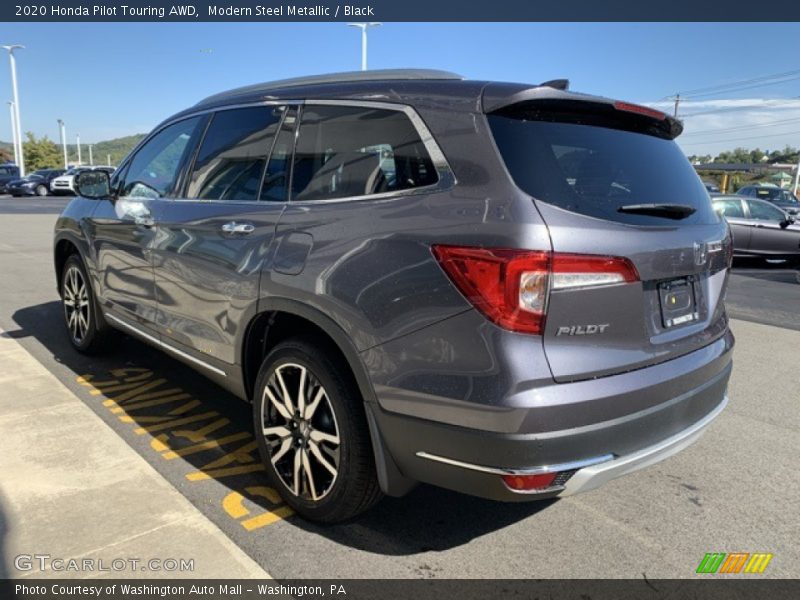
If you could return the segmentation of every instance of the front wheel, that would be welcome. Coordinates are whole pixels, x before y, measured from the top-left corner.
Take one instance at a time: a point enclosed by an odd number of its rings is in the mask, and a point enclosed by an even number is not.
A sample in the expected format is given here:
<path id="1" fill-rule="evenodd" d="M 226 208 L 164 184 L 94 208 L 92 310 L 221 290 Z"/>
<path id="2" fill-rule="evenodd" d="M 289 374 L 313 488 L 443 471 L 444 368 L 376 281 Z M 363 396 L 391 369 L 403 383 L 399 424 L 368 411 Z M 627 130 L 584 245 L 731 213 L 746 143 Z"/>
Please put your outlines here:
<path id="1" fill-rule="evenodd" d="M 102 349 L 108 337 L 108 328 L 97 306 L 86 269 L 79 255 L 73 254 L 67 258 L 62 271 L 61 286 L 62 302 L 66 327 L 70 342 L 74 348 L 80 352 L 90 354 Z"/>
<path id="2" fill-rule="evenodd" d="M 333 523 L 348 519 L 368 509 L 380 499 L 381 494 L 378 484 L 362 398 L 355 383 L 348 374 L 346 365 L 332 358 L 335 354 L 321 347 L 312 340 L 297 338 L 280 343 L 266 357 L 258 375 L 253 410 L 256 436 L 268 476 L 273 486 L 290 506 L 302 516 L 318 522 Z"/>

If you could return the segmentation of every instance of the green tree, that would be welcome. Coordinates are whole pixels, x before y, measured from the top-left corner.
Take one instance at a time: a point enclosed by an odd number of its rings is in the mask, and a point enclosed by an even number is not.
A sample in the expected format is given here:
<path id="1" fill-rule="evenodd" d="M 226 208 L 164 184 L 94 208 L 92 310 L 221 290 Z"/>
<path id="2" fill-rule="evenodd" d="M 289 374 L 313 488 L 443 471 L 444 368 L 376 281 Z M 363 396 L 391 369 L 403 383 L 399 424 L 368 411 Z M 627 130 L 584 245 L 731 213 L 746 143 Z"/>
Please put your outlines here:
<path id="1" fill-rule="evenodd" d="M 33 171 L 38 169 L 57 168 L 62 166 L 63 156 L 57 145 L 46 136 L 38 139 L 30 132 L 26 132 L 27 141 L 23 142 L 23 149 L 27 171 Z"/>

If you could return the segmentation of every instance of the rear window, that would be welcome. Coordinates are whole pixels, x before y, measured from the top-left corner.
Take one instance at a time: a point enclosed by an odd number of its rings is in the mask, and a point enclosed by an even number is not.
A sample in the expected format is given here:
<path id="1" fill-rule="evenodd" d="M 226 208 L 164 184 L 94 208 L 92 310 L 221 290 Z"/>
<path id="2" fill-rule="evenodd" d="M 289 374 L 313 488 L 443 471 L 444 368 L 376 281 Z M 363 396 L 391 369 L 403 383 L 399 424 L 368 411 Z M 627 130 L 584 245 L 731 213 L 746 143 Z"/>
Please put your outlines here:
<path id="1" fill-rule="evenodd" d="M 536 199 L 570 211 L 597 218 L 635 225 L 705 224 L 718 222 L 706 189 L 677 144 L 670 139 L 636 131 L 621 123 L 614 127 L 587 125 L 582 118 L 558 120 L 552 118 L 532 119 L 528 113 L 510 114 L 506 111 L 504 115 L 488 115 L 490 126 L 503 159 L 516 184 Z M 696 212 L 678 221 L 660 216 L 619 212 L 620 207 L 656 203 L 690 205 Z"/>

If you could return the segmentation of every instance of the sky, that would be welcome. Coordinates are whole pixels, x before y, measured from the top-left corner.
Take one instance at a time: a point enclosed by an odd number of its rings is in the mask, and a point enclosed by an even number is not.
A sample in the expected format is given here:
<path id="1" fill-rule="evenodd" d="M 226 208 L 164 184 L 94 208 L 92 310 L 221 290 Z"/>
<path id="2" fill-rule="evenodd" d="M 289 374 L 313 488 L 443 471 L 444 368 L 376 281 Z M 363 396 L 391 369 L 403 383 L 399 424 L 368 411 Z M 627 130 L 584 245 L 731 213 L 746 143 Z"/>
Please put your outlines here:
<path id="1" fill-rule="evenodd" d="M 739 146 L 772 150 L 800 143 L 800 24 L 714 23 L 709 24 L 517 23 L 385 23 L 369 32 L 369 68 L 427 67 L 454 71 L 469 78 L 537 83 L 556 78 L 568 78 L 574 90 L 648 104 L 672 111 L 674 94 L 796 71 L 776 82 L 743 84 L 727 90 L 682 94 L 679 117 L 685 117 L 685 134 L 678 139 L 687 154 L 713 154 Z M 0 23 L 0 42 L 26 45 L 17 55 L 22 130 L 59 140 L 57 118 L 65 120 L 68 141 L 90 143 L 149 130 L 161 120 L 215 92 L 262 81 L 360 68 L 360 32 L 341 23 Z M 12 99 L 7 57 L 0 55 L 0 101 Z M 7 105 L 0 114 L 0 140 L 12 140 Z"/>

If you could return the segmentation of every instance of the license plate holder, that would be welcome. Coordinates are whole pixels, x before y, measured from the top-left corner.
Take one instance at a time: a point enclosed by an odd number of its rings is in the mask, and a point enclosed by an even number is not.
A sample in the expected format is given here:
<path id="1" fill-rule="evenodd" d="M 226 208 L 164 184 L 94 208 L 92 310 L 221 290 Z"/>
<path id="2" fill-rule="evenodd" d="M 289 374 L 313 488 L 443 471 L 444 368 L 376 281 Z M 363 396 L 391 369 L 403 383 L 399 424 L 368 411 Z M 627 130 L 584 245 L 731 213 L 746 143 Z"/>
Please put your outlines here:
<path id="1" fill-rule="evenodd" d="M 662 325 L 668 329 L 699 320 L 697 309 L 694 278 L 690 276 L 659 282 L 658 289 L 662 321 Z"/>

